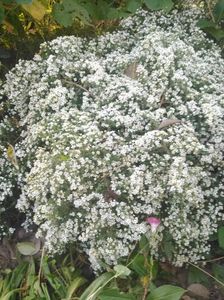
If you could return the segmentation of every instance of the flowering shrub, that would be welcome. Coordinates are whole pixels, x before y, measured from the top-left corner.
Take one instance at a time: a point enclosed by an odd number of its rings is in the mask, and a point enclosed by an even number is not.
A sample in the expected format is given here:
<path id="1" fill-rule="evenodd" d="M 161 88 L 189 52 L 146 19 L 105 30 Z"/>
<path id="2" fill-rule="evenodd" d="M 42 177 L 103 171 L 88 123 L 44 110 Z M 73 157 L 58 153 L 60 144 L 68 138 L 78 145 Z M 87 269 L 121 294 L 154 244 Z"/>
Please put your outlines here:
<path id="1" fill-rule="evenodd" d="M 209 237 L 216 232 L 218 223 L 223 219 L 223 166 L 224 132 L 223 123 L 224 88 L 223 84 L 224 64 L 218 47 L 195 26 L 198 16 L 196 11 L 174 12 L 168 16 L 140 11 L 135 15 L 123 21 L 120 30 L 91 40 L 74 37 L 62 37 L 42 45 L 40 53 L 31 61 L 20 61 L 8 76 L 1 93 L 6 95 L 12 106 L 8 112 L 13 116 L 19 116 L 22 131 L 15 147 L 19 168 L 17 172 L 17 185 L 22 190 L 16 206 L 27 214 L 26 226 L 33 222 L 39 226 L 38 235 L 44 235 L 49 253 L 60 252 L 69 244 L 74 243 L 88 254 L 93 269 L 100 269 L 100 260 L 113 265 L 120 258 L 126 256 L 145 232 L 149 239 L 152 252 L 164 259 L 166 252 L 164 242 L 170 245 L 173 263 L 180 265 L 188 261 L 197 261 L 210 251 Z M 151 216 L 157 217 L 162 221 L 156 232 L 152 232 L 146 218 Z M 4 189 L 11 185 L 10 176 L 4 179 L 9 181 Z"/>

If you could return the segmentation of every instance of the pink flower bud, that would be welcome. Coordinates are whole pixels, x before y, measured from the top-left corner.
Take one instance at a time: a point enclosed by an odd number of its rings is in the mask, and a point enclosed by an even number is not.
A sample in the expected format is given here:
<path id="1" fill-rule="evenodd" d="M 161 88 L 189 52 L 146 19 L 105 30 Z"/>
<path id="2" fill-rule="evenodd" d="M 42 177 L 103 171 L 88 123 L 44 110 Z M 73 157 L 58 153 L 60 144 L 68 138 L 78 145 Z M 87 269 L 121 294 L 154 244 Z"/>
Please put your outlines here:
<path id="1" fill-rule="evenodd" d="M 148 217 L 146 220 L 147 223 L 151 225 L 151 230 L 152 232 L 156 232 L 157 228 L 160 224 L 161 222 L 159 218 L 153 217 Z"/>

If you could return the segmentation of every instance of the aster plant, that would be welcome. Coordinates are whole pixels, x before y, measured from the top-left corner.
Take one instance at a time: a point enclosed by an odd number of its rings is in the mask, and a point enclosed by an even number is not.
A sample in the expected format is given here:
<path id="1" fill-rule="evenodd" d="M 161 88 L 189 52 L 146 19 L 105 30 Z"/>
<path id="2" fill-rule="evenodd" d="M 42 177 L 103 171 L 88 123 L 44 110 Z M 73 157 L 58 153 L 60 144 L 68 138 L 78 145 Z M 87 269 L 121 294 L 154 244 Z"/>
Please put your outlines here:
<path id="1" fill-rule="evenodd" d="M 32 61 L 20 61 L 7 76 L 7 80 L 2 86 L 1 93 L 10 103 L 9 115 L 18 118 L 21 132 L 14 146 L 19 168 L 8 163 L 2 198 L 6 195 L 9 187 L 14 184 L 21 190 L 16 207 L 28 216 L 24 226 L 34 223 L 38 225 L 37 235 L 45 237 L 46 247 L 50 253 L 61 252 L 71 243 L 87 254 L 94 270 L 101 270 L 101 260 L 111 265 L 116 264 L 119 259 L 128 255 L 142 235 L 146 234 L 153 255 L 166 260 L 165 242 L 169 242 L 171 251 L 169 258 L 174 264 L 180 266 L 189 261 L 195 262 L 204 258 L 210 251 L 209 239 L 217 230 L 217 226 L 223 219 L 223 158 L 224 140 L 223 111 L 224 101 L 223 92 L 224 62 L 221 56 L 221 51 L 196 25 L 199 16 L 196 10 L 187 10 L 180 13 L 174 12 L 167 16 L 157 13 L 150 13 L 142 10 L 122 22 L 119 30 L 90 40 L 72 36 L 58 38 L 49 43 L 42 44 L 40 52 Z M 155 230 L 151 230 L 149 217 L 157 217 L 161 224 Z M 1 158 L 7 160 L 6 149 Z M 5 120 L 1 124 L 2 132 L 6 125 Z"/>

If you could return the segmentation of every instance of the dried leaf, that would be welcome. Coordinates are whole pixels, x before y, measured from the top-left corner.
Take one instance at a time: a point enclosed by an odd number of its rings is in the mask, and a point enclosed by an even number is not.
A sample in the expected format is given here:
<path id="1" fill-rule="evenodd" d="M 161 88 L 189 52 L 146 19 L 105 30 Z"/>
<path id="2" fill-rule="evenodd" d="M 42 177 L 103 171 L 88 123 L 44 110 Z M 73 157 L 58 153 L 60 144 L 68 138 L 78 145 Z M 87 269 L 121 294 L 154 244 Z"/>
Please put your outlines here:
<path id="1" fill-rule="evenodd" d="M 46 13 L 47 11 L 43 4 L 39 1 L 38 0 L 34 0 L 29 4 L 23 4 L 22 6 L 32 17 L 38 21 L 41 21 Z"/>
<path id="2" fill-rule="evenodd" d="M 135 79 L 133 80 L 137 79 L 137 63 L 135 62 L 131 64 L 127 66 L 127 67 L 124 72 L 124 74 L 132 79 Z"/>
<path id="3" fill-rule="evenodd" d="M 7 152 L 7 156 L 8 160 L 12 163 L 17 170 L 19 169 L 18 161 L 17 160 L 14 147 L 10 144 L 8 144 Z"/>
<path id="4" fill-rule="evenodd" d="M 209 299 L 209 291 L 204 285 L 197 283 L 196 284 L 192 284 L 186 289 L 191 293 L 192 293 L 193 296 L 198 297 L 202 297 L 200 298 L 207 300 L 205 299 Z"/>
<path id="5" fill-rule="evenodd" d="M 163 121 L 161 123 L 158 128 L 159 129 L 160 129 L 173 125 L 180 123 L 182 123 L 181 120 L 174 118 L 176 119 L 166 119 Z"/>

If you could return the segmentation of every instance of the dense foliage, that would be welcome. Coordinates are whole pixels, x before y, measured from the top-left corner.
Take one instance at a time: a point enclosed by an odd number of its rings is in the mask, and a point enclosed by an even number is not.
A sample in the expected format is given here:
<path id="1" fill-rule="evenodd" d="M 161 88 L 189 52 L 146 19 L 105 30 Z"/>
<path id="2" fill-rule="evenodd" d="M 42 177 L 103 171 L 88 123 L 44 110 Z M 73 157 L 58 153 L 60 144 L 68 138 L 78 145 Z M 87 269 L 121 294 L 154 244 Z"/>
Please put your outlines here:
<path id="1" fill-rule="evenodd" d="M 10 105 L 9 114 L 1 124 L 2 137 L 11 133 L 10 117 L 20 118 L 16 125 L 21 132 L 13 148 L 10 143 L 8 153 L 3 149 L 2 166 L 7 166 L 7 178 L 5 168 L 0 169 L 5 181 L 3 190 L 10 191 L 13 183 L 22 190 L 16 206 L 27 214 L 26 227 L 33 222 L 38 225 L 38 234 L 46 237 L 46 246 L 51 253 L 63 251 L 68 244 L 75 243 L 78 248 L 87 253 L 93 268 L 97 270 L 102 268 L 101 263 L 116 264 L 119 259 L 128 255 L 142 235 L 146 234 L 150 242 L 151 253 L 162 258 L 167 258 L 177 265 L 205 258 L 210 249 L 209 238 L 216 232 L 219 222 L 223 220 L 223 99 L 223 83 L 224 65 L 220 50 L 196 25 L 200 17 L 196 9 L 179 13 L 175 11 L 168 16 L 140 11 L 134 16 L 123 21 L 119 30 L 91 40 L 74 37 L 63 37 L 42 45 L 40 53 L 31 61 L 20 61 L 8 76 L 1 92 Z M 144 219 L 152 214 L 162 219 L 155 235 Z M 2 194 L 1 202 L 5 203 L 16 195 Z"/>

